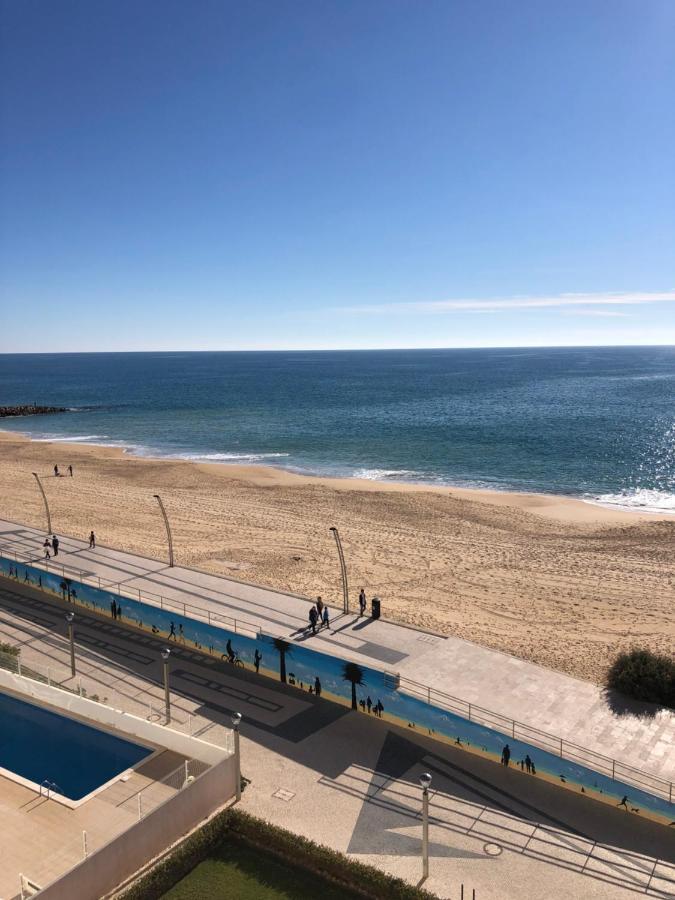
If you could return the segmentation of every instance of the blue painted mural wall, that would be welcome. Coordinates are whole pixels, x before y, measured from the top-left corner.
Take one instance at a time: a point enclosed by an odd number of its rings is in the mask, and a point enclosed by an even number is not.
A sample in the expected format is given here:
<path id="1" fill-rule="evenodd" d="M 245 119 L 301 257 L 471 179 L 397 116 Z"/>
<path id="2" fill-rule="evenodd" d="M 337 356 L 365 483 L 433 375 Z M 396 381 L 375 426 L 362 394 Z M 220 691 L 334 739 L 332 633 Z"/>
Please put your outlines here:
<path id="1" fill-rule="evenodd" d="M 383 672 L 336 658 L 294 642 L 280 641 L 263 634 L 253 638 L 158 607 L 7 559 L 0 556 L 0 574 L 113 618 L 113 607 L 119 621 L 160 637 L 170 645 L 175 642 L 220 659 L 230 659 L 265 676 L 283 680 L 301 690 L 321 693 L 326 698 L 390 722 L 499 761 L 507 743 L 511 752 L 510 765 L 517 766 L 528 757 L 533 764 L 536 776 L 615 805 L 626 795 L 630 808 L 666 824 L 675 820 L 675 806 L 667 800 L 618 781 L 519 740 L 510 739 L 497 731 L 433 705 L 386 684 Z"/>

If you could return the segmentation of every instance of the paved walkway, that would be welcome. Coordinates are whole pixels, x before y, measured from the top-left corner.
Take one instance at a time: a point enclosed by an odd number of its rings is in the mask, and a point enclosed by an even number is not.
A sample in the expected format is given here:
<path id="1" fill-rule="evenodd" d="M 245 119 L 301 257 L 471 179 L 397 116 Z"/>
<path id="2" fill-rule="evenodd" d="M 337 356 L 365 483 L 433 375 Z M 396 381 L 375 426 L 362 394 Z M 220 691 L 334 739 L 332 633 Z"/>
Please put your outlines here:
<path id="1" fill-rule="evenodd" d="M 443 637 L 385 621 L 333 613 L 330 631 L 307 638 L 308 599 L 177 566 L 172 569 L 159 561 L 103 547 L 89 550 L 86 543 L 62 536 L 57 562 L 75 579 L 82 574 L 119 585 L 121 590 L 132 594 L 137 591 L 187 607 L 192 606 L 221 619 L 228 628 L 235 619 L 240 629 L 253 629 L 298 642 L 309 641 L 313 648 L 404 676 L 558 737 L 671 782 L 675 782 L 675 715 L 665 710 L 650 709 L 643 705 L 622 706 L 608 698 L 597 686 L 452 636 Z M 45 532 L 0 520 L 0 551 L 10 548 L 21 554 L 33 555 L 40 563 Z M 591 754 L 584 759 L 593 767 Z"/>
<path id="2" fill-rule="evenodd" d="M 242 773 L 252 781 L 242 796 L 245 810 L 416 883 L 421 875 L 420 773 L 432 772 L 429 889 L 440 897 L 458 899 L 462 883 L 468 898 L 475 887 L 477 900 L 543 900 L 584 897 L 590 900 L 626 900 L 639 894 L 675 898 L 675 848 L 669 829 L 567 792 L 514 769 L 505 768 L 400 729 L 385 727 L 373 718 L 207 658 L 179 646 L 172 651 L 172 703 L 176 716 L 199 715 L 202 735 L 209 740 L 226 731 L 232 710 L 242 711 Z M 88 691 L 104 696 L 112 689 L 132 696 L 161 695 L 160 640 L 82 612 L 77 618 L 77 661 Z M 0 636 L 20 647 L 25 665 L 48 665 L 70 680 L 63 602 L 6 581 L 0 584 Z"/>

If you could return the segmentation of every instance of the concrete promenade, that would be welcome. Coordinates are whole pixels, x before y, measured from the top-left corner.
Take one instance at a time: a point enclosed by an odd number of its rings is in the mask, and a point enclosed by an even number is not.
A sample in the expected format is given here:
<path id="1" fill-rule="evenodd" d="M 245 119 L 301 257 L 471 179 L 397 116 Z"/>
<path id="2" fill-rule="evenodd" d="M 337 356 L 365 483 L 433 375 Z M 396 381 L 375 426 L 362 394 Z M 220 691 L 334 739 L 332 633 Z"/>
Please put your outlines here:
<path id="1" fill-rule="evenodd" d="M 296 642 L 306 642 L 313 648 L 400 675 L 548 733 L 669 782 L 675 782 L 675 714 L 638 705 L 629 706 L 609 697 L 597 686 L 451 636 L 434 635 L 386 621 L 341 614 L 333 598 L 325 598 L 331 607 L 331 629 L 309 637 L 306 632 L 309 603 L 308 599 L 204 573 L 104 547 L 89 550 L 86 542 L 60 535 L 59 556 L 51 562 L 63 566 L 70 577 L 98 578 L 115 584 L 132 596 L 135 591 L 221 616 L 228 627 L 227 617 L 237 620 L 239 629 L 255 629 Z M 0 519 L 0 551 L 12 550 L 41 562 L 45 532 Z M 579 759 L 594 768 L 593 756 L 580 754 Z M 349 600 L 357 607 L 356 587 Z M 382 602 L 386 617 L 386 597 Z"/>
<path id="2" fill-rule="evenodd" d="M 229 731 L 231 711 L 242 711 L 242 767 L 250 783 L 243 794 L 243 807 L 254 814 L 416 883 L 421 875 L 420 773 L 431 771 L 430 877 L 426 886 L 439 897 L 458 900 L 462 883 L 467 898 L 475 888 L 477 900 L 579 900 L 625 900 L 636 895 L 675 898 L 675 847 L 672 830 L 558 788 L 512 768 L 506 769 L 406 730 L 385 726 L 368 715 L 352 712 L 327 701 L 195 653 L 178 645 L 172 649 L 172 712 L 177 724 L 184 726 L 190 716 L 197 735 L 217 744 Z M 77 674 L 89 696 L 109 697 L 112 690 L 143 713 L 150 701 L 155 711 L 162 706 L 161 639 L 83 612 L 77 617 L 76 640 Z M 0 638 L 20 648 L 23 665 L 51 669 L 53 680 L 73 687 L 62 601 L 3 578 L 0 584 Z M 7 876 L 14 860 L 3 861 Z"/>

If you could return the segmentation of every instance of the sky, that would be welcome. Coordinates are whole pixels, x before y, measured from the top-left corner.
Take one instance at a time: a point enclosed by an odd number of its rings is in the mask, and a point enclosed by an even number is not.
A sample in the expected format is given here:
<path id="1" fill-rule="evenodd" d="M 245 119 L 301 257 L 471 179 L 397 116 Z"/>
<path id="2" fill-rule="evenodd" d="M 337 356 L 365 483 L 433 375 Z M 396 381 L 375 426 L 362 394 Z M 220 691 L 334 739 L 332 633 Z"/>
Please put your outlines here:
<path id="1" fill-rule="evenodd" d="M 518 346 L 675 343 L 675 4 L 670 0 L 573 0 L 555 4 L 534 0 L 354 0 L 193 0 L 0 0 L 0 352 Z"/>

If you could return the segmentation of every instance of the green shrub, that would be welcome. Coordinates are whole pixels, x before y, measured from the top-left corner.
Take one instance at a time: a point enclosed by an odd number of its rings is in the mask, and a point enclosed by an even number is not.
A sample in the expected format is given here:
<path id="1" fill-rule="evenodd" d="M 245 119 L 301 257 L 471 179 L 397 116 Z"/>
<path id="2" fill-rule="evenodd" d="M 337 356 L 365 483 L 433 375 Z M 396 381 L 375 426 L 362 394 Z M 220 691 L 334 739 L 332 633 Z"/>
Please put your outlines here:
<path id="1" fill-rule="evenodd" d="M 645 649 L 634 648 L 620 654 L 609 669 L 607 679 L 607 687 L 618 691 L 627 696 L 637 700 L 650 702 L 675 709 L 675 659 L 657 654 Z"/>
<path id="2" fill-rule="evenodd" d="M 356 861 L 339 852 L 266 822 L 237 809 L 231 808 L 218 814 L 196 831 L 169 855 L 120 895 L 118 900 L 158 900 L 200 862 L 213 854 L 223 842 L 238 840 L 280 859 L 290 866 L 310 871 L 363 897 L 375 900 L 386 896 L 390 900 L 433 900 L 433 895 L 402 880 L 388 875 L 376 868 Z"/>
<path id="3" fill-rule="evenodd" d="M 20 656 L 20 648 L 16 646 L 6 643 L 0 641 L 0 653 L 7 656 L 16 657 Z"/>

